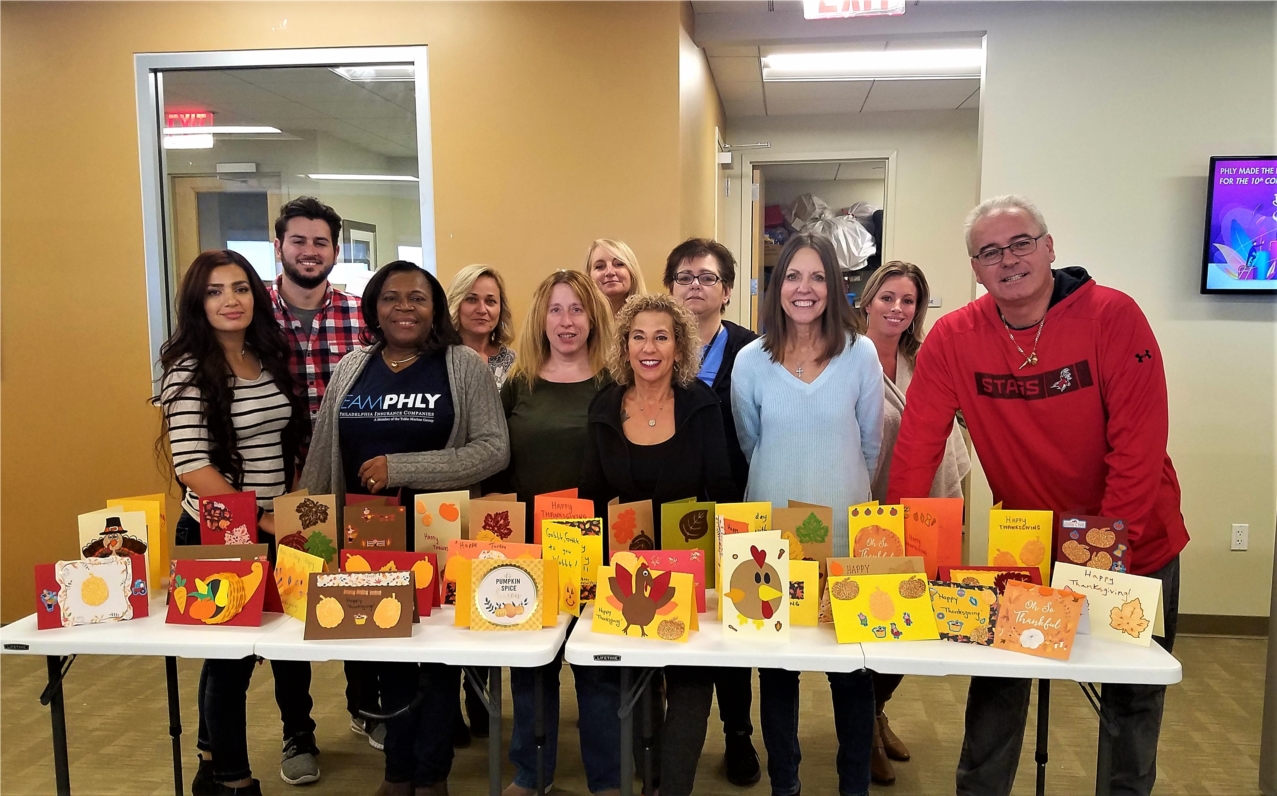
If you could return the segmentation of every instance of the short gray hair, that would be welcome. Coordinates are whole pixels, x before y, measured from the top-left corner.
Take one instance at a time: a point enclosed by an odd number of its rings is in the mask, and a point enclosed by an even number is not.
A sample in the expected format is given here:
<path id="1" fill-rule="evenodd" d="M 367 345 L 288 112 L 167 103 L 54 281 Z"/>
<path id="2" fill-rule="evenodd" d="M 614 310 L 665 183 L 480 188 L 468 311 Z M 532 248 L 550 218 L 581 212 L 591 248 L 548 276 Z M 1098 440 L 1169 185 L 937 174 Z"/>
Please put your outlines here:
<path id="1" fill-rule="evenodd" d="M 1022 196 L 1014 194 L 1006 194 L 985 200 L 972 209 L 965 220 L 964 227 L 965 243 L 969 255 L 974 256 L 972 249 L 972 234 L 974 225 L 981 219 L 994 213 L 1015 210 L 1023 211 L 1031 217 L 1038 226 L 1041 234 L 1048 234 L 1048 228 L 1044 217 L 1041 212 L 1032 201 Z"/>

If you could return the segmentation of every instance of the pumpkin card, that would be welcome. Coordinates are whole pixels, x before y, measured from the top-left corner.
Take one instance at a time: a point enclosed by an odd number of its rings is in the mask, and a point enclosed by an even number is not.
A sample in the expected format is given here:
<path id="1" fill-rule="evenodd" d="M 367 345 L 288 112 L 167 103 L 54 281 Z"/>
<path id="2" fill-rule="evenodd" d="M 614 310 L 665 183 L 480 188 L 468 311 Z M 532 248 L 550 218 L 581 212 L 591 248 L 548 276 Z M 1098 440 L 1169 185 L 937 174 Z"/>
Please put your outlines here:
<path id="1" fill-rule="evenodd" d="M 1080 621 L 1085 596 L 1074 592 L 1027 584 L 1021 581 L 1009 581 L 1001 597 L 993 647 L 1051 659 L 1068 660 Z"/>
<path id="2" fill-rule="evenodd" d="M 904 531 L 904 511 L 901 505 L 878 505 L 874 506 L 852 506 L 848 508 L 850 551 L 852 557 L 898 557 L 906 555 Z"/>
<path id="3" fill-rule="evenodd" d="M 332 568 L 336 566 L 340 523 L 336 495 L 310 495 L 303 492 L 297 492 L 275 498 L 273 504 L 275 531 L 278 546 L 290 548 L 319 558 Z"/>
<path id="4" fill-rule="evenodd" d="M 1051 584 L 1053 589 L 1064 589 L 1085 595 L 1089 626 L 1080 630 L 1096 637 L 1148 647 L 1154 635 L 1163 636 L 1162 582 L 1158 579 L 1133 575 L 1126 573 L 1080 566 L 1061 561 L 1056 564 Z"/>
<path id="5" fill-rule="evenodd" d="M 341 549 L 399 551 L 406 550 L 406 510 L 403 506 L 366 502 L 354 505 L 347 505 L 343 511 L 343 531 L 341 537 Z"/>
<path id="6" fill-rule="evenodd" d="M 526 504 L 518 501 L 511 496 L 490 496 L 470 501 L 467 537 L 472 540 L 524 543 L 526 539 Z"/>
<path id="7" fill-rule="evenodd" d="M 1042 584 L 1047 583 L 1050 577 L 1052 530 L 1053 514 L 1048 511 L 1009 511 L 1001 509 L 999 504 L 990 510 L 987 563 L 992 566 L 1005 567 L 1034 567 L 1039 569 Z"/>
<path id="8" fill-rule="evenodd" d="M 1125 555 L 1128 549 L 1128 528 L 1123 520 L 1090 515 L 1066 514 L 1061 517 L 1056 560 L 1102 570 L 1126 572 Z"/>
<path id="9" fill-rule="evenodd" d="M 433 553 L 396 551 L 354 550 L 342 550 L 341 555 L 341 570 L 345 572 L 379 572 L 412 571 L 416 610 L 419 616 L 429 617 L 434 606 L 440 606 L 437 559 Z"/>
<path id="10" fill-rule="evenodd" d="M 306 618 L 307 597 L 311 574 L 324 572 L 327 564 L 323 558 L 294 548 L 282 546 L 277 547 L 276 565 L 274 569 L 275 581 L 284 613 L 294 618 L 304 622 Z"/>
<path id="11" fill-rule="evenodd" d="M 151 592 L 161 593 L 166 586 L 165 580 L 169 573 L 169 549 L 174 545 L 167 526 L 167 496 L 163 494 L 110 499 L 106 501 L 106 508 L 116 508 L 123 512 L 141 512 L 145 514 L 147 534 L 146 540 L 148 548 L 146 556 L 147 575 Z"/>
<path id="12" fill-rule="evenodd" d="M 329 640 L 375 638 L 406 638 L 412 635 L 412 625 L 416 618 L 412 570 L 389 572 L 381 572 L 312 574 L 308 589 L 309 597 L 303 639 L 308 640 Z"/>
<path id="13" fill-rule="evenodd" d="M 838 643 L 939 639 L 927 582 L 921 574 L 894 574 L 854 576 L 836 576 L 831 574 L 827 582 Z"/>
<path id="14" fill-rule="evenodd" d="M 826 560 L 828 576 L 841 575 L 924 574 L 925 564 L 922 557 L 906 557 L 867 558 L 835 557 Z M 825 589 L 821 596 L 819 619 L 820 623 L 830 623 L 834 621 L 828 589 L 828 581 L 825 581 Z"/>
<path id="15" fill-rule="evenodd" d="M 543 550 L 541 546 L 520 543 L 488 542 L 464 539 L 454 539 L 449 542 L 447 565 L 441 565 L 442 574 L 441 583 L 441 603 L 448 605 L 456 605 L 460 592 L 458 585 L 461 575 L 470 571 L 469 561 L 480 559 L 538 559 L 543 557 Z M 454 565 L 453 558 L 458 559 Z"/>
<path id="16" fill-rule="evenodd" d="M 660 549 L 699 549 L 709 555 L 714 549 L 716 521 L 715 504 L 711 502 L 698 502 L 690 498 L 685 500 L 662 504 L 661 509 L 661 533 L 659 543 Z M 715 588 L 715 574 L 707 572 L 707 587 Z"/>
<path id="17" fill-rule="evenodd" d="M 820 574 L 818 562 L 809 560 L 791 560 L 789 564 L 790 574 L 789 589 L 790 621 L 793 626 L 817 626 L 820 601 Z"/>
<path id="18" fill-rule="evenodd" d="M 548 521 L 543 524 L 542 535 L 542 547 L 544 560 L 557 564 L 559 587 L 557 597 L 557 610 L 576 616 L 580 615 L 580 594 L 583 575 L 582 566 L 585 554 L 580 529 L 553 521 Z"/>
<path id="19" fill-rule="evenodd" d="M 807 560 L 817 562 L 823 580 L 827 572 L 825 560 L 833 555 L 833 510 L 829 507 L 809 505 L 798 506 L 791 500 L 789 507 L 773 509 L 771 528 L 782 531 L 782 536 L 790 541 L 791 561 Z"/>
<path id="20" fill-rule="evenodd" d="M 246 491 L 199 498 L 201 545 L 223 545 L 254 544 L 258 542 L 257 527 L 258 508 L 255 491 Z"/>
<path id="21" fill-rule="evenodd" d="M 698 550 L 672 551 L 668 550 L 653 550 L 649 551 L 622 551 L 613 556 L 613 563 L 623 563 L 627 569 L 633 573 L 639 561 L 645 562 L 650 569 L 662 571 L 682 572 L 692 575 L 696 605 L 694 613 L 702 613 L 706 610 L 705 595 L 705 580 L 706 564 L 704 551 Z"/>
<path id="22" fill-rule="evenodd" d="M 595 512 L 593 500 L 577 498 L 577 489 L 573 489 L 533 496 L 533 543 L 541 544 L 542 525 L 545 521 L 594 517 Z"/>
<path id="23" fill-rule="evenodd" d="M 778 531 L 758 531 L 725 536 L 723 544 L 722 573 L 723 588 L 720 593 L 723 634 L 725 638 L 767 642 L 786 642 L 789 638 L 789 544 Z"/>
<path id="24" fill-rule="evenodd" d="M 261 626 L 264 598 L 266 590 L 264 581 L 269 575 L 269 564 L 259 560 L 178 560 L 175 566 L 166 620 L 167 624 L 220 625 L 243 627 L 257 627 Z"/>
<path id="25" fill-rule="evenodd" d="M 440 567 L 446 567 L 449 545 L 452 540 L 464 538 L 470 500 L 468 491 L 460 490 L 447 492 L 419 494 L 414 498 L 413 528 L 414 548 L 416 552 L 433 553 L 436 557 Z"/>
<path id="26" fill-rule="evenodd" d="M 544 574 L 547 562 L 542 560 L 515 560 L 481 559 L 472 561 L 470 577 L 473 585 L 468 607 L 470 629 L 478 631 L 502 631 L 539 630 L 546 623 L 543 614 L 557 616 L 557 606 L 553 603 L 554 596 L 546 592 Z M 458 613 L 463 609 L 459 604 Z"/>
<path id="27" fill-rule="evenodd" d="M 980 585 L 995 588 L 999 595 L 1005 590 L 1006 583 L 1011 580 L 1018 580 L 1037 585 L 1043 585 L 1040 570 L 1035 567 L 1025 567 L 1019 568 L 984 566 L 958 566 L 952 567 L 942 566 L 939 571 L 938 580 L 969 585 Z"/>
<path id="28" fill-rule="evenodd" d="M 998 613 L 998 591 L 992 587 L 937 581 L 932 581 L 929 586 L 931 599 L 940 638 L 961 643 L 992 646 Z"/>
<path id="29" fill-rule="evenodd" d="M 682 642 L 686 642 L 693 625 L 694 598 L 692 576 L 685 573 L 652 570 L 641 561 L 633 571 L 622 562 L 600 568 L 597 577 L 599 586 L 591 628 L 592 632 Z"/>
<path id="30" fill-rule="evenodd" d="M 715 506 L 715 515 L 729 519 L 747 523 L 751 531 L 771 530 L 773 508 L 771 503 L 767 502 L 720 503 Z"/>
<path id="31" fill-rule="evenodd" d="M 906 554 L 923 557 L 928 578 L 936 579 L 940 566 L 954 566 L 962 564 L 963 516 L 963 498 L 902 498 Z"/>
<path id="32" fill-rule="evenodd" d="M 99 558 L 66 561 L 37 565 L 35 571 L 36 614 L 37 630 L 145 618 L 148 614 L 148 590 L 144 560 L 140 555 L 128 553 Z"/>
<path id="33" fill-rule="evenodd" d="M 613 499 L 608 505 L 608 550 L 610 554 L 626 550 L 652 550 L 656 548 L 656 528 L 654 520 L 652 502 L 648 500 L 622 504 Z"/>

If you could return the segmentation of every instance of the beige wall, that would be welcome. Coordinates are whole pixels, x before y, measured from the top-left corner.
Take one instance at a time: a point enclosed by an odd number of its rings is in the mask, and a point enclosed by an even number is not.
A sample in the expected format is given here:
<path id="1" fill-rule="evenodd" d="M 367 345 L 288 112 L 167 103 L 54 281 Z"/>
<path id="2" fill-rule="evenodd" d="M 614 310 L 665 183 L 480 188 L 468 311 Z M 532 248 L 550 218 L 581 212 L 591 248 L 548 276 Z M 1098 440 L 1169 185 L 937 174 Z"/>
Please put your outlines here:
<path id="1" fill-rule="evenodd" d="M 715 186 L 718 176 L 716 132 L 723 126 L 723 111 L 705 54 L 692 40 L 692 19 L 690 3 L 682 3 L 679 37 L 679 106 L 681 185 L 681 214 L 680 240 L 690 237 L 714 237 L 716 227 L 717 199 Z M 648 284 L 654 291 L 661 284 L 659 280 Z M 662 255 L 658 267 L 663 269 L 665 259 Z"/>

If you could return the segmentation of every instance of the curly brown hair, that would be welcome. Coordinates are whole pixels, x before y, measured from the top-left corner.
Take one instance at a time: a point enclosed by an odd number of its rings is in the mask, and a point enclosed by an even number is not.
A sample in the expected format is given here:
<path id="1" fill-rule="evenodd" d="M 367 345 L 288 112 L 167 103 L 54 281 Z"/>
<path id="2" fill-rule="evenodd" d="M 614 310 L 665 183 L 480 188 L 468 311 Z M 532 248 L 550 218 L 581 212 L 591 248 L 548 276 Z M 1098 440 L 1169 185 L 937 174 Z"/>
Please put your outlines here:
<path id="1" fill-rule="evenodd" d="M 701 348 L 697 326 L 693 316 L 670 294 L 640 294 L 629 297 L 617 316 L 615 328 L 615 344 L 609 353 L 609 369 L 614 380 L 625 387 L 634 384 L 634 375 L 628 354 L 628 340 L 634 321 L 638 314 L 645 312 L 663 312 L 671 318 L 675 340 L 676 355 L 672 374 L 673 382 L 683 387 L 689 386 L 697 377 L 700 368 Z"/>

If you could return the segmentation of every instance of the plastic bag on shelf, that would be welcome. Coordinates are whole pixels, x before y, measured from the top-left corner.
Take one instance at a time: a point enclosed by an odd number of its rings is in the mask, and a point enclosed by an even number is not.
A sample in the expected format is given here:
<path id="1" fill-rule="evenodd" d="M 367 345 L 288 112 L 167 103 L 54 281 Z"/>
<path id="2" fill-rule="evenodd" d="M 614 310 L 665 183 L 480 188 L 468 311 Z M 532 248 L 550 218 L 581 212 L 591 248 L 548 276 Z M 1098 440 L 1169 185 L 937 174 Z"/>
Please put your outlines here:
<path id="1" fill-rule="evenodd" d="M 852 216 L 837 216 L 832 213 L 827 203 L 807 192 L 796 198 L 786 213 L 787 220 L 796 231 L 822 235 L 831 241 L 842 270 L 859 270 L 867 265 L 868 258 L 877 251 L 873 236 Z"/>

